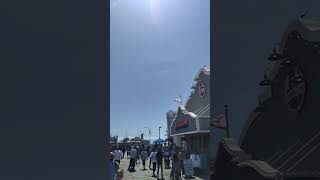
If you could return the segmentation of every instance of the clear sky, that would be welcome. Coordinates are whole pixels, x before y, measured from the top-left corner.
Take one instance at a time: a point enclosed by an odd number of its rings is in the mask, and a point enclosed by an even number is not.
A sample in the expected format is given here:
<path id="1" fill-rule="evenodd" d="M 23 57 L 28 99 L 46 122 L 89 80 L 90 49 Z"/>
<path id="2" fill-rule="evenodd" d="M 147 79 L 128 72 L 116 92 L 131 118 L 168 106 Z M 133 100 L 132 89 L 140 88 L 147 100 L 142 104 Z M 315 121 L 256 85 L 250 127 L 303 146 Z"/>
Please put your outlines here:
<path id="1" fill-rule="evenodd" d="M 110 116 L 111 134 L 124 137 L 127 131 L 129 137 L 137 136 L 141 131 L 145 133 L 145 136 L 148 140 L 148 131 L 145 127 L 150 127 L 152 132 L 152 139 L 158 138 L 158 127 L 162 125 L 161 134 L 161 138 L 164 138 L 164 134 L 166 130 L 166 112 L 171 109 L 176 110 L 178 105 L 173 101 L 180 93 L 184 103 L 191 92 L 191 87 L 195 76 L 203 65 L 210 65 L 210 0 L 110 0 L 111 16 L 110 28 L 111 76 L 110 93 L 111 103 Z"/>

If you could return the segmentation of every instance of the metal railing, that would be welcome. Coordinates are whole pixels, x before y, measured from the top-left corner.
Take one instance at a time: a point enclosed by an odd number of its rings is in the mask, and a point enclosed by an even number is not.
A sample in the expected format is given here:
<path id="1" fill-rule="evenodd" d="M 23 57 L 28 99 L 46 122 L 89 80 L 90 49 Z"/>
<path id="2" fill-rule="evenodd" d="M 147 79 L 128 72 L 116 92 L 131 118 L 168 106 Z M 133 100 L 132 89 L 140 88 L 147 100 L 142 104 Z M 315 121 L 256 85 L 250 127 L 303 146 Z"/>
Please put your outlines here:
<path id="1" fill-rule="evenodd" d="M 317 131 L 319 132 L 315 135 L 309 140 L 304 144 L 303 144 L 299 150 L 298 150 L 284 162 L 283 162 L 281 166 L 277 167 L 280 169 L 285 165 L 299 153 L 306 147 L 314 140 L 318 137 L 320 136 L 320 131 Z"/>
<path id="2" fill-rule="evenodd" d="M 289 167 L 287 171 L 290 171 L 294 168 L 299 164 L 308 156 L 320 146 L 320 141 L 317 145 L 312 148 L 303 156 L 290 167 Z"/>
<path id="3" fill-rule="evenodd" d="M 271 162 L 270 163 L 271 165 L 275 165 L 275 162 L 276 164 L 278 160 L 279 160 L 285 155 L 293 148 L 297 145 L 298 145 L 299 141 L 299 140 L 287 149 L 281 153 L 281 155 L 276 158 Z"/>

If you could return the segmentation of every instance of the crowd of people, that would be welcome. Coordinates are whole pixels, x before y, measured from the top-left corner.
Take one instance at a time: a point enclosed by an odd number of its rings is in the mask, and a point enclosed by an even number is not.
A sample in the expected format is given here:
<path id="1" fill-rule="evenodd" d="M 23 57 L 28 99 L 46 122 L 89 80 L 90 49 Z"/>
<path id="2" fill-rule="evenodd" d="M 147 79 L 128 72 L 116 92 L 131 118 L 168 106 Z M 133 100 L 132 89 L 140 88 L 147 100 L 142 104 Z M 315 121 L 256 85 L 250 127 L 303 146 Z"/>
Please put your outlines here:
<path id="1" fill-rule="evenodd" d="M 140 144 L 140 145 L 131 146 L 119 145 L 115 146 L 111 149 L 110 156 L 110 164 L 112 179 L 116 179 L 120 180 L 123 176 L 123 169 L 120 169 L 121 160 L 125 158 L 125 154 L 127 155 L 126 159 L 130 159 L 130 162 L 127 171 L 132 172 L 132 173 L 136 172 L 136 164 L 142 164 L 143 168 L 142 170 L 147 170 L 146 166 L 149 160 L 148 168 L 153 171 L 152 172 L 151 176 L 162 180 L 164 179 L 163 172 L 163 168 L 167 169 L 171 169 L 170 178 L 173 180 L 180 180 L 183 174 L 184 174 L 183 161 L 186 157 L 184 152 L 178 147 L 174 145 L 164 145 L 158 144 L 145 146 Z"/>

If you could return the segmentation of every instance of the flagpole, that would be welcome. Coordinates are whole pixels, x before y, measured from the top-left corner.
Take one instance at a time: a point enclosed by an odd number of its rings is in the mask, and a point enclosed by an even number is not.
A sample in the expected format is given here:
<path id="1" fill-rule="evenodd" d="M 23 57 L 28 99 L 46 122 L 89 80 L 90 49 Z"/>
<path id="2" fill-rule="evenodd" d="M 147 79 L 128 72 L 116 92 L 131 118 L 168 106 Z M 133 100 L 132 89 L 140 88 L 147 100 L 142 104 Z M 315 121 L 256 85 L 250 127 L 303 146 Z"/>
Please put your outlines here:
<path id="1" fill-rule="evenodd" d="M 225 107 L 225 111 L 226 123 L 227 137 L 228 139 L 229 137 L 229 129 L 228 116 L 228 105 L 223 106 Z"/>

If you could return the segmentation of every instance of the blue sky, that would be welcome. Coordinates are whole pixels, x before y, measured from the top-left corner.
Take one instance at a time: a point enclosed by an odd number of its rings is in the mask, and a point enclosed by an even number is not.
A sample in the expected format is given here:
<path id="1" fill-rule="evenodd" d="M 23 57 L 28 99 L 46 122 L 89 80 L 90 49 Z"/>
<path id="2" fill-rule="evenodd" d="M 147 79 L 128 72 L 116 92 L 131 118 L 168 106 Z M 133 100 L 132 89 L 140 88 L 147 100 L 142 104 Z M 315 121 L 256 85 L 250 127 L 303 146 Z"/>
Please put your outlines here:
<path id="1" fill-rule="evenodd" d="M 166 128 L 166 112 L 171 109 L 176 110 L 178 105 L 173 100 L 181 93 L 184 103 L 191 92 L 191 87 L 195 76 L 200 68 L 204 65 L 210 65 L 210 0 L 110 0 L 111 13 L 110 16 L 111 20 L 110 25 L 110 51 L 111 55 L 110 96 L 111 100 L 110 117 L 111 133 L 120 137 L 124 137 L 126 133 L 131 137 L 136 136 L 142 131 L 146 132 L 145 136 L 149 137 L 145 127 L 150 127 L 152 130 L 152 138 L 158 138 L 158 127 L 162 125 L 161 134 L 163 139 Z"/>

